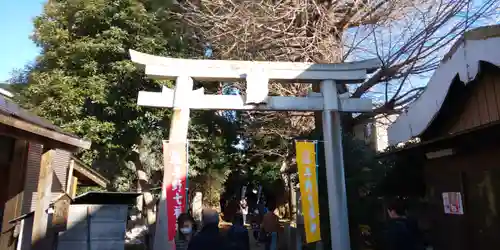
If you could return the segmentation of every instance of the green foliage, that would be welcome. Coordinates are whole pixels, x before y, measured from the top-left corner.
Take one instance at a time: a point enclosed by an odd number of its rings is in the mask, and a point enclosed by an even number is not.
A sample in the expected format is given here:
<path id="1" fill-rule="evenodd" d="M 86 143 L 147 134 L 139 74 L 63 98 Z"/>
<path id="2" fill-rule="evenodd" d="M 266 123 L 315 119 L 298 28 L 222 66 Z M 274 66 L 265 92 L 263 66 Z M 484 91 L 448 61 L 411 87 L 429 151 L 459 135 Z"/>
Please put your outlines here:
<path id="1" fill-rule="evenodd" d="M 379 195 L 394 197 L 422 197 L 425 195 L 425 191 L 423 167 L 425 159 L 425 154 L 419 152 L 418 148 L 413 151 L 407 149 L 416 143 L 409 143 L 402 147 L 389 147 L 386 151 L 383 156 L 379 157 L 380 161 L 386 168 L 386 175 L 382 182 L 378 186 L 376 192 Z"/>
<path id="2" fill-rule="evenodd" d="M 233 147 L 237 140 L 234 131 L 233 123 L 229 122 L 222 117 L 217 115 L 216 112 L 194 112 L 200 114 L 192 120 L 192 124 L 190 131 L 190 137 L 194 139 L 189 145 L 189 155 L 194 157 L 190 157 L 189 166 L 189 184 L 192 196 L 198 191 L 203 193 L 204 204 L 216 207 L 219 205 L 219 196 L 223 191 L 225 182 L 231 171 L 237 169 L 242 155 L 237 149 Z M 201 123 L 202 119 L 205 123 Z"/>
<path id="3" fill-rule="evenodd" d="M 82 186 L 77 188 L 76 195 L 77 196 L 84 194 L 88 192 L 94 192 L 105 191 L 102 187 L 98 186 Z"/>
<path id="4" fill-rule="evenodd" d="M 106 176 L 114 179 L 115 190 L 133 190 L 137 167 L 129 159 L 140 144 L 145 148 L 141 154 L 141 161 L 151 177 L 162 164 L 162 139 L 168 138 L 169 117 L 171 113 L 168 109 L 150 108 L 141 107 L 136 104 L 138 91 L 143 90 L 158 91 L 161 85 L 171 85 L 171 82 L 155 81 L 145 78 L 142 70 L 137 68 L 129 59 L 128 50 L 133 49 L 156 55 L 176 57 L 195 57 L 201 54 L 199 49 L 190 42 L 190 37 L 183 37 L 183 28 L 169 18 L 166 10 L 153 9 L 150 1 L 124 0 L 82 0 L 68 1 L 61 0 L 47 2 L 42 14 L 35 18 L 33 41 L 41 48 L 41 53 L 34 64 L 17 73 L 11 81 L 25 85 L 16 98 L 24 107 L 41 116 L 46 118 L 67 131 L 92 141 L 92 149 L 81 153 L 81 158 Z M 191 139 L 205 139 L 205 143 L 191 143 L 190 158 L 193 176 L 208 174 L 224 179 L 233 151 L 226 151 L 235 139 L 229 136 L 231 127 L 225 126 L 224 121 L 215 114 L 194 113 L 190 130 Z"/>
<path id="5" fill-rule="evenodd" d="M 347 195 L 348 203 L 351 241 L 352 249 L 362 249 L 359 228 L 360 225 L 368 225 L 372 228 L 378 228 L 379 224 L 380 212 L 383 212 L 381 199 L 374 192 L 377 188 L 379 184 L 385 177 L 387 169 L 377 158 L 376 151 L 369 147 L 364 141 L 358 140 L 349 135 L 345 135 L 343 139 L 344 145 L 343 149 L 344 153 Z"/>
<path id="6" fill-rule="evenodd" d="M 45 5 L 43 14 L 34 20 L 35 30 L 32 40 L 43 50 L 35 64 L 28 72 L 27 82 L 29 86 L 21 92 L 20 100 L 23 105 L 32 111 L 50 120 L 67 131 L 93 141 L 93 150 L 85 152 L 83 159 L 88 162 L 98 158 L 108 158 L 115 159 L 124 154 L 136 143 L 139 135 L 153 128 L 162 126 L 162 120 L 168 114 L 163 109 L 145 109 L 136 105 L 138 90 L 159 89 L 159 83 L 145 79 L 128 58 L 128 49 L 139 49 L 146 52 L 164 55 L 176 55 L 172 47 L 177 48 L 178 44 L 169 42 L 178 40 L 172 39 L 170 34 L 160 29 L 159 25 L 164 22 L 160 14 L 148 12 L 145 5 L 137 1 L 129 0 L 112 1 L 101 0 L 99 1 L 51 1 Z"/>

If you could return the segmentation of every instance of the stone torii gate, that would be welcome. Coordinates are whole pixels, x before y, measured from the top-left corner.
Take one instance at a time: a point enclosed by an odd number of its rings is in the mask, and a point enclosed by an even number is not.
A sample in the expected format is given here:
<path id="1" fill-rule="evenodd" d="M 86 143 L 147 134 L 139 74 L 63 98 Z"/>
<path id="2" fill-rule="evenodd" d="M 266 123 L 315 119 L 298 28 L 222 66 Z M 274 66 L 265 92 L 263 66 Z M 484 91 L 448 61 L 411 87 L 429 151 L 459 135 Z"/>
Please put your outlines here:
<path id="1" fill-rule="evenodd" d="M 332 249 L 337 250 L 350 250 L 350 245 L 342 146 L 339 112 L 369 112 L 373 109 L 371 100 L 349 98 L 348 94 L 338 95 L 336 83 L 358 83 L 366 80 L 366 75 L 378 69 L 381 65 L 380 60 L 368 60 L 357 62 L 337 64 L 317 64 L 305 63 L 206 60 L 181 59 L 162 57 L 146 54 L 130 50 L 131 61 L 145 68 L 146 75 L 155 79 L 163 79 L 176 80 L 175 91 L 164 86 L 161 92 L 153 92 L 139 91 L 138 105 L 142 106 L 174 108 L 170 131 L 169 142 L 185 142 L 187 137 L 190 109 L 215 110 L 250 110 L 273 111 L 322 111 L 325 159 L 328 186 L 329 218 L 331 231 Z M 268 84 L 270 80 L 284 82 L 320 83 L 321 93 L 311 93 L 306 97 L 298 97 L 268 96 Z M 237 81 L 246 80 L 246 96 L 222 95 L 205 95 L 203 88 L 193 91 L 193 79 L 200 81 L 208 80 L 213 81 Z M 157 221 L 154 246 L 154 250 L 169 249 L 170 245 L 167 241 L 166 191 L 164 186 Z"/>

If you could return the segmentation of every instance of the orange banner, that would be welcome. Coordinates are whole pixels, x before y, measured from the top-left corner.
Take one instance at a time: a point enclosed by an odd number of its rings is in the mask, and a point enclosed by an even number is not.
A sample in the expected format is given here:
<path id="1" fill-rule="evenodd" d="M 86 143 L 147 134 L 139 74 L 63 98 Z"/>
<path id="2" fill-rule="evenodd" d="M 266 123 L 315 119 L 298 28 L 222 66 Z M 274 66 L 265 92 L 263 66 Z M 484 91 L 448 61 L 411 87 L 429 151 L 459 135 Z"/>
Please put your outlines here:
<path id="1" fill-rule="evenodd" d="M 300 190 L 302 203 L 302 207 L 305 226 L 306 242 L 309 243 L 319 241 L 321 240 L 320 227 L 318 193 L 316 167 L 316 161 L 315 142 L 296 142 L 296 156 L 300 185 Z"/>

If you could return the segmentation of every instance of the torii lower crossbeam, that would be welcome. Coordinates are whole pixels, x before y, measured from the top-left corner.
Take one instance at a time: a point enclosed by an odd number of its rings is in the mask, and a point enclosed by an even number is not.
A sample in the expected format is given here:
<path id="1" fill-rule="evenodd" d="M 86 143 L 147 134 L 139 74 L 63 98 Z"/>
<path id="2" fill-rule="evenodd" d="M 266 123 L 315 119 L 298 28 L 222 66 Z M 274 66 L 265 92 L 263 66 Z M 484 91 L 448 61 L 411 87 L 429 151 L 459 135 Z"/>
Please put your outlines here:
<path id="1" fill-rule="evenodd" d="M 202 88 L 197 90 L 192 91 L 190 95 L 186 96 L 189 100 L 189 108 L 203 110 L 249 110 L 272 111 L 324 111 L 324 99 L 321 93 L 317 93 L 311 92 L 308 97 L 294 97 L 272 96 L 268 97 L 265 104 L 256 105 L 254 104 L 246 104 L 244 96 L 228 95 L 205 95 Z M 162 92 L 154 92 L 140 91 L 137 102 L 139 106 L 162 107 L 174 108 L 174 91 L 163 86 Z M 372 110 L 372 104 L 371 100 L 367 99 L 339 98 L 338 111 L 345 112 L 368 112 Z"/>

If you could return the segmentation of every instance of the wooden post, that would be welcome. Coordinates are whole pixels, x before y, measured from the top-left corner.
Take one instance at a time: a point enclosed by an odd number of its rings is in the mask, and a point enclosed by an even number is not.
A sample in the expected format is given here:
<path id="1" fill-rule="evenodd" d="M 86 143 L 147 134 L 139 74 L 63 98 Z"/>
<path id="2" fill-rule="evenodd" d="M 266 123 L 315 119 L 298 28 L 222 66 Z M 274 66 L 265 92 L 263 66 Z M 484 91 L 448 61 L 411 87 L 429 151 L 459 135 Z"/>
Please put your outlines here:
<path id="1" fill-rule="evenodd" d="M 189 105 L 190 97 L 193 87 L 193 80 L 189 77 L 181 77 L 177 77 L 174 95 L 174 110 L 171 120 L 169 135 L 169 143 L 186 142 L 187 138 L 190 112 Z M 165 168 L 164 170 L 163 184 L 155 232 L 154 250 L 170 250 L 172 245 L 168 240 L 168 231 L 167 227 L 168 223 L 168 218 L 166 209 L 167 205 L 166 194 L 166 187 L 167 183 L 171 178 L 165 174 L 169 171 Z M 164 167 L 166 167 L 167 163 L 164 163 Z"/>
<path id="2" fill-rule="evenodd" d="M 8 223 L 8 221 L 21 215 L 24 192 L 24 183 L 26 172 L 26 163 L 28 151 L 28 143 L 23 140 L 16 140 L 14 144 L 13 157 L 9 166 L 8 179 L 8 185 L 7 192 L 9 199 L 5 202 L 0 239 L 0 249 L 5 250 L 12 250 L 16 249 L 16 241 L 13 236 L 14 234 L 15 224 Z"/>
<path id="3" fill-rule="evenodd" d="M 50 204 L 52 183 L 53 175 L 52 162 L 56 152 L 52 149 L 45 149 L 41 157 L 40 169 L 40 173 L 38 182 L 36 202 L 34 214 L 33 228 L 32 235 L 32 242 L 31 240 L 32 249 L 51 249 L 51 243 L 48 239 L 49 235 L 47 233 L 48 215 L 47 210 Z"/>
<path id="4" fill-rule="evenodd" d="M 71 193 L 73 177 L 73 173 L 75 161 L 72 159 L 70 159 L 68 171 L 66 183 L 66 193 L 69 194 Z M 74 198 L 73 196 L 72 198 Z"/>
<path id="5" fill-rule="evenodd" d="M 71 180 L 71 185 L 70 194 L 69 192 L 70 197 L 74 199 L 76 197 L 78 182 L 78 178 L 76 177 L 72 177 Z"/>

